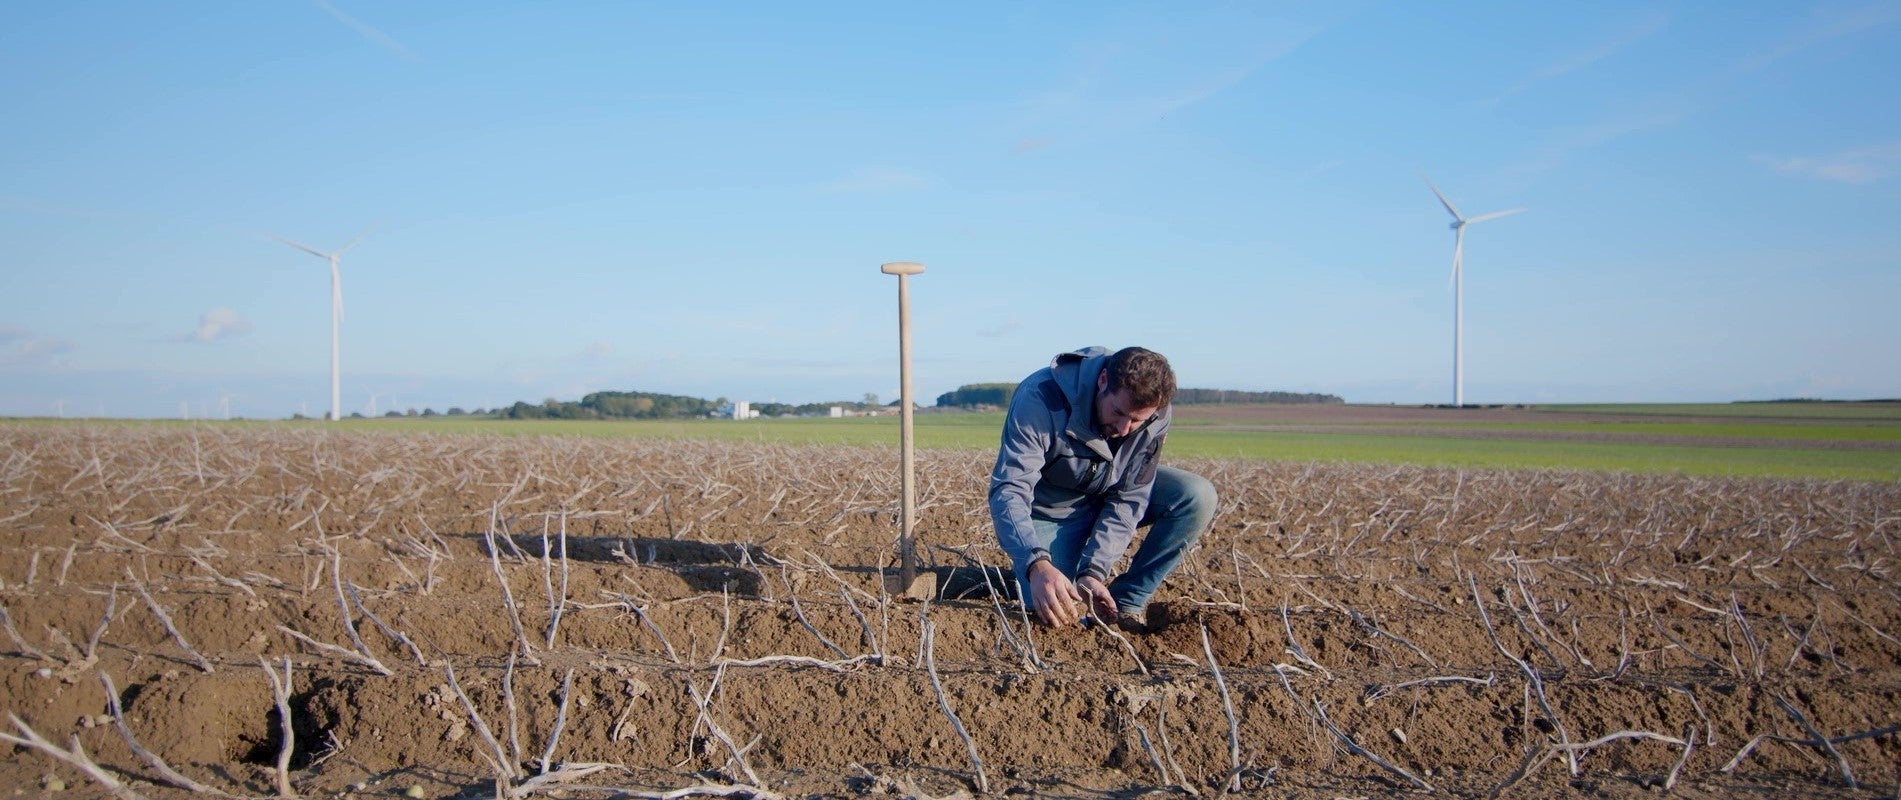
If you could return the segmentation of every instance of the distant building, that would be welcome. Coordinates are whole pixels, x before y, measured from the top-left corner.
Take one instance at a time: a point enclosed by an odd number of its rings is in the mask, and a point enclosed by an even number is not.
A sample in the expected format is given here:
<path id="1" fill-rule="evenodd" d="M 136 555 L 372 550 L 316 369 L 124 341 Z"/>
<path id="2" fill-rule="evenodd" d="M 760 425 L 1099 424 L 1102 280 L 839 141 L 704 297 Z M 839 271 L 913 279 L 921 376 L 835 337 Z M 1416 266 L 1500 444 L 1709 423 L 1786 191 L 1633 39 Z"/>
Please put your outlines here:
<path id="1" fill-rule="evenodd" d="M 828 416 L 832 418 L 841 418 L 845 416 L 845 411 L 843 407 L 834 405 L 829 407 L 829 412 Z"/>

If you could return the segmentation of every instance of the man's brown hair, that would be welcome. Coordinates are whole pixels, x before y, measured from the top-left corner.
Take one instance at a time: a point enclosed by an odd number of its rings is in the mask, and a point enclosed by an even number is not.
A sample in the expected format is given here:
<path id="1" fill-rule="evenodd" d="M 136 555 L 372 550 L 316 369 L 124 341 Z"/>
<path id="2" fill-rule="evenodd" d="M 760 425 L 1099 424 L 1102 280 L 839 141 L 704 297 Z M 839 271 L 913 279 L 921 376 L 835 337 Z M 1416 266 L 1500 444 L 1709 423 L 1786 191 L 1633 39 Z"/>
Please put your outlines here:
<path id="1" fill-rule="evenodd" d="M 1170 403 L 1176 390 L 1176 378 L 1166 358 L 1156 352 L 1140 347 L 1127 347 L 1111 355 L 1104 368 L 1107 379 L 1105 391 L 1111 394 L 1126 388 L 1131 405 L 1135 408 L 1158 408 Z"/>

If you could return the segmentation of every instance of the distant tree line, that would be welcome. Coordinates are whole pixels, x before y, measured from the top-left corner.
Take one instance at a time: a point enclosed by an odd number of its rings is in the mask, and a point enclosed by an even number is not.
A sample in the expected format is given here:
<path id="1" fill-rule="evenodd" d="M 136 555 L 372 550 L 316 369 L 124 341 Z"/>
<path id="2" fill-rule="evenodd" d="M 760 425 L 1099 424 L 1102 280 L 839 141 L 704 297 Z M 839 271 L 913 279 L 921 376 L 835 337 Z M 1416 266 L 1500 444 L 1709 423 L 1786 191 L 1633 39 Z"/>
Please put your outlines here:
<path id="1" fill-rule="evenodd" d="M 578 402 L 565 402 L 550 398 L 539 404 L 520 402 L 498 411 L 497 416 L 512 419 L 680 419 L 716 416 L 729 408 L 729 401 L 723 397 L 710 400 L 695 397 L 635 391 L 624 392 L 604 391 L 586 395 Z M 863 412 L 877 407 L 877 396 L 869 393 L 862 402 L 844 401 L 792 404 L 772 402 L 752 403 L 750 407 L 763 417 L 828 415 L 832 406 Z"/>
<path id="2" fill-rule="evenodd" d="M 1173 403 L 1181 405 L 1240 404 L 1332 404 L 1345 403 L 1341 397 L 1329 394 L 1297 393 L 1277 391 L 1259 392 L 1213 389 L 1183 388 L 1177 390 Z M 1017 385 L 1012 383 L 966 384 L 951 392 L 944 393 L 937 398 L 936 405 L 940 407 L 974 407 L 985 406 L 1008 407 Z"/>
<path id="3" fill-rule="evenodd" d="M 453 417 L 472 416 L 481 416 L 488 417 L 500 415 L 502 409 L 492 412 L 486 409 L 478 408 L 472 411 L 457 407 L 451 407 L 443 412 L 438 412 L 432 408 L 399 410 L 392 409 L 380 415 L 385 418 L 452 416 Z M 291 420 L 329 419 L 328 413 L 315 417 L 311 417 L 301 413 L 292 414 Z M 366 415 L 361 412 L 353 412 L 345 416 L 350 419 L 366 419 Z"/>
<path id="4" fill-rule="evenodd" d="M 879 407 L 876 403 L 874 394 L 872 403 L 847 401 L 841 401 L 794 404 L 772 402 L 752 403 L 750 407 L 764 417 L 795 416 L 828 416 L 831 408 L 836 407 L 857 412 L 863 412 L 873 410 Z M 889 405 L 897 405 L 895 401 Z"/>
<path id="5" fill-rule="evenodd" d="M 650 419 L 703 417 L 709 415 L 726 402 L 724 398 L 711 401 L 696 397 L 644 392 L 621 392 L 606 391 L 587 394 L 578 402 L 563 402 L 550 397 L 538 405 L 519 401 L 500 412 L 498 416 L 511 419 Z"/>
<path id="6" fill-rule="evenodd" d="M 1008 407 L 1017 385 L 1013 383 L 982 383 L 964 385 L 953 391 L 942 394 L 936 400 L 936 407 L 968 407 L 987 406 Z"/>
<path id="7" fill-rule="evenodd" d="M 1259 392 L 1215 389 L 1182 388 L 1177 390 L 1174 402 L 1180 405 L 1244 404 L 1341 404 L 1345 402 L 1343 398 L 1329 394 L 1274 391 Z"/>

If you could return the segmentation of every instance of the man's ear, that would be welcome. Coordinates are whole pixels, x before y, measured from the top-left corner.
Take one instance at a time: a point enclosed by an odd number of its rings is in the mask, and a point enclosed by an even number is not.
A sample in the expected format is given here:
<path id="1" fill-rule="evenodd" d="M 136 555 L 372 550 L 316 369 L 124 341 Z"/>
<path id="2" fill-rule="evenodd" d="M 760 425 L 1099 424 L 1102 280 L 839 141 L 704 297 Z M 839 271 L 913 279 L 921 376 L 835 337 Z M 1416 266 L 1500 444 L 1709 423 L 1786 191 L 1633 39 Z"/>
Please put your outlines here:
<path id="1" fill-rule="evenodd" d="M 1098 372 L 1096 383 L 1096 390 L 1099 395 L 1106 390 L 1107 382 L 1107 374 L 1106 369 Z"/>

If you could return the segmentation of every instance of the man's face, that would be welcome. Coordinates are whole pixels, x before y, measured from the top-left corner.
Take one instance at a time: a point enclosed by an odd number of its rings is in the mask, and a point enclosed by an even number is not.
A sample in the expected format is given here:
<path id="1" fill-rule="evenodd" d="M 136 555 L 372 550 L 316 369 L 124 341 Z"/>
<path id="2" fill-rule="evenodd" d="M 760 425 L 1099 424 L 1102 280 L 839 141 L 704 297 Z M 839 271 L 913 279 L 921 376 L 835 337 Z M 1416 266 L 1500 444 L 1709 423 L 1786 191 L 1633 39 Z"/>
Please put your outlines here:
<path id="1" fill-rule="evenodd" d="M 1100 434 L 1107 438 L 1118 438 L 1128 435 L 1142 426 L 1159 411 L 1159 407 L 1133 408 L 1126 389 L 1120 389 L 1112 393 L 1106 392 L 1107 382 L 1107 373 L 1098 373 L 1095 405 L 1096 423 Z"/>

